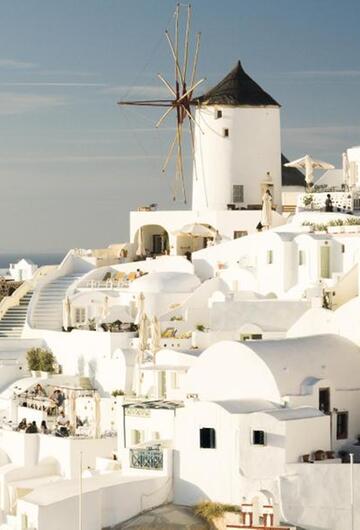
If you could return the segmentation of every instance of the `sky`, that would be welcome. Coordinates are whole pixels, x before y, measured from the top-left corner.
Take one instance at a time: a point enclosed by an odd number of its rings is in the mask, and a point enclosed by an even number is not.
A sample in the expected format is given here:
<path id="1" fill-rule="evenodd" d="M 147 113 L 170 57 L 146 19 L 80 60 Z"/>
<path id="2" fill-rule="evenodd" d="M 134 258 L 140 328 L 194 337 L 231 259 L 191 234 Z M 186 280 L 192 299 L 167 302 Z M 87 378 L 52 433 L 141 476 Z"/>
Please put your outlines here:
<path id="1" fill-rule="evenodd" d="M 167 174 L 161 174 L 161 167 L 174 134 L 174 117 L 170 115 L 158 130 L 154 127 L 161 114 L 155 109 L 118 107 L 117 100 L 168 97 L 157 76 L 159 71 L 169 80 L 173 80 L 173 64 L 164 33 L 165 28 L 171 29 L 175 2 L 168 0 L 23 0 L 1 0 L 0 35 L 0 169 L 1 195 L 0 220 L 0 252 L 61 252 L 73 247 L 98 248 L 128 240 L 129 210 L 144 204 L 157 203 L 161 209 L 190 207 L 180 202 L 172 203 L 173 165 Z M 360 1 L 349 0 L 193 0 L 192 5 L 192 37 L 198 30 L 202 32 L 198 77 L 206 77 L 202 90 L 206 90 L 223 78 L 240 58 L 246 71 L 281 104 L 282 142 L 283 151 L 289 159 L 298 158 L 306 153 L 341 166 L 341 152 L 347 147 L 360 144 Z M 189 194 L 191 178 L 190 153 L 186 151 L 185 167 Z"/>

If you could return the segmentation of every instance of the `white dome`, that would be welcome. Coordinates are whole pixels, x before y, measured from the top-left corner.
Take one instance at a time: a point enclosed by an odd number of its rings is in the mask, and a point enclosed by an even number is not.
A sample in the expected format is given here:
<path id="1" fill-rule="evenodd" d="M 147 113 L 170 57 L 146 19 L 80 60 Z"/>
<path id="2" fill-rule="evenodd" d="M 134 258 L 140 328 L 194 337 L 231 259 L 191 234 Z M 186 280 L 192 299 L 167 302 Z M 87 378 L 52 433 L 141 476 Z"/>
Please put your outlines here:
<path id="1" fill-rule="evenodd" d="M 201 283 L 197 276 L 193 274 L 180 272 L 152 272 L 137 279 L 132 282 L 130 289 L 135 292 L 154 293 L 192 293 Z"/>

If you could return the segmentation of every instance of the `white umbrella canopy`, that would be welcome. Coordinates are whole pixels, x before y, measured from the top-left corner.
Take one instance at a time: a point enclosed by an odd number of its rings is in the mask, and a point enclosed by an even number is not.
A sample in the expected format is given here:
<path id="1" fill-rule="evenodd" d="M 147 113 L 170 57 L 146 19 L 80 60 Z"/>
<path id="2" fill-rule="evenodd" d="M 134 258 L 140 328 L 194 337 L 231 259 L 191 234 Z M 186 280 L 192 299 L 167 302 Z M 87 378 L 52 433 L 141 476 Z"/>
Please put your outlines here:
<path id="1" fill-rule="evenodd" d="M 65 299 L 63 302 L 63 326 L 66 331 L 70 326 L 71 328 L 71 304 L 70 300 L 68 296 L 67 295 Z"/>
<path id="2" fill-rule="evenodd" d="M 114 305 L 110 307 L 109 307 L 106 313 L 102 318 L 102 322 L 109 323 L 113 322 L 120 321 L 124 323 L 129 323 L 133 322 L 133 318 L 128 311 L 127 307 L 126 306 L 118 305 Z"/>
<path id="3" fill-rule="evenodd" d="M 334 169 L 334 166 L 332 164 L 319 160 L 313 158 L 308 154 L 303 157 L 287 163 L 283 166 L 289 167 L 293 167 L 305 170 L 305 180 L 308 186 L 309 185 L 313 184 L 314 169 Z"/>
<path id="4" fill-rule="evenodd" d="M 183 226 L 180 230 L 176 231 L 176 235 L 186 235 L 194 237 L 205 237 L 203 238 L 210 237 L 215 237 L 216 233 L 213 229 L 209 228 L 202 224 L 198 223 L 190 223 L 192 224 L 187 224 Z"/>

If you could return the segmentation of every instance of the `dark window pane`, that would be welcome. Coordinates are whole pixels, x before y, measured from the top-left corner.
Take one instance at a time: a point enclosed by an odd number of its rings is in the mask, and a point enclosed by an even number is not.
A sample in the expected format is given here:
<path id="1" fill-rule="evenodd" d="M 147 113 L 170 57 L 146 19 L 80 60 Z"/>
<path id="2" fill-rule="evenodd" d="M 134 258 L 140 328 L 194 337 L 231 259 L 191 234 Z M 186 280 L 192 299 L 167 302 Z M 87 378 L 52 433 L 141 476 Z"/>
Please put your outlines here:
<path id="1" fill-rule="evenodd" d="M 200 431 L 200 448 L 215 448 L 216 446 L 216 436 L 215 429 L 211 428 L 201 428 Z"/>

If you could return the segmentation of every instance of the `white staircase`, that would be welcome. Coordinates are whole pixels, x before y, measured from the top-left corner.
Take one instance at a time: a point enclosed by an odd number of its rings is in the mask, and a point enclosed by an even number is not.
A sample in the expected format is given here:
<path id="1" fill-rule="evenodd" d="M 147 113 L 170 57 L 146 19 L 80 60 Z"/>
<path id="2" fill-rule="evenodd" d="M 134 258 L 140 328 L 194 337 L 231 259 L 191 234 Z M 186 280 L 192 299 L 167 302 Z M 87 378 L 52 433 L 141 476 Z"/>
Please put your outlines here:
<path id="1" fill-rule="evenodd" d="M 28 308 L 33 292 L 34 291 L 30 290 L 20 299 L 19 305 L 11 307 L 7 310 L 0 321 L 0 338 L 21 338 L 23 329 L 25 322 Z"/>
<path id="2" fill-rule="evenodd" d="M 73 282 L 80 278 L 80 275 L 75 274 L 74 274 L 58 278 L 47 284 L 41 289 L 38 297 L 32 310 L 32 327 L 38 329 L 61 330 L 63 325 L 63 301 L 66 295 L 67 290 Z"/>

